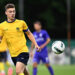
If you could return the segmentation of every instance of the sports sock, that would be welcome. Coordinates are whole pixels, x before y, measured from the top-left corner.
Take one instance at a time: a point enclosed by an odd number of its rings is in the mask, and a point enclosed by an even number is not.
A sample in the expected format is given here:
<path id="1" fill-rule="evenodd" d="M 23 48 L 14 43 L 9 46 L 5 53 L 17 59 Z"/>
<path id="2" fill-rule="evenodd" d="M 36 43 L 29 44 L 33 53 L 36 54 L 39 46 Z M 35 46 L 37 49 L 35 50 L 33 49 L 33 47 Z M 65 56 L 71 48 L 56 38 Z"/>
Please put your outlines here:
<path id="1" fill-rule="evenodd" d="M 33 68 L 33 75 L 37 75 L 37 68 Z"/>
<path id="2" fill-rule="evenodd" d="M 2 62 L 0 62 L 0 69 L 2 73 L 4 70 L 4 63 Z"/>
<path id="3" fill-rule="evenodd" d="M 53 70 L 51 66 L 49 66 L 48 69 L 51 74 L 51 75 L 55 75 L 54 74 Z"/>
<path id="4" fill-rule="evenodd" d="M 24 75 L 24 73 L 20 73 L 19 75 Z"/>
<path id="5" fill-rule="evenodd" d="M 0 75 L 5 75 L 4 67 L 4 63 L 2 62 L 0 62 L 0 68 L 1 72 Z"/>

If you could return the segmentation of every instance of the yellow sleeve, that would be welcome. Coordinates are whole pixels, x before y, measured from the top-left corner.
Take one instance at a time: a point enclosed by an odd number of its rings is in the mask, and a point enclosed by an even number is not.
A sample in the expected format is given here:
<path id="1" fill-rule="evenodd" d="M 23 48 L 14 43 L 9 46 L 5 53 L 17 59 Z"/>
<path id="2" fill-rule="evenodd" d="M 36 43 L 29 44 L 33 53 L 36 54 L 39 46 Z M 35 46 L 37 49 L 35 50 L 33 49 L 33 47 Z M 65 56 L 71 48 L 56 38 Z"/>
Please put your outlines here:
<path id="1" fill-rule="evenodd" d="M 26 33 L 28 31 L 28 27 L 26 23 L 26 22 L 23 21 L 23 29 Z"/>
<path id="2" fill-rule="evenodd" d="M 0 27 L 0 36 L 3 36 L 3 30 L 1 26 Z"/>

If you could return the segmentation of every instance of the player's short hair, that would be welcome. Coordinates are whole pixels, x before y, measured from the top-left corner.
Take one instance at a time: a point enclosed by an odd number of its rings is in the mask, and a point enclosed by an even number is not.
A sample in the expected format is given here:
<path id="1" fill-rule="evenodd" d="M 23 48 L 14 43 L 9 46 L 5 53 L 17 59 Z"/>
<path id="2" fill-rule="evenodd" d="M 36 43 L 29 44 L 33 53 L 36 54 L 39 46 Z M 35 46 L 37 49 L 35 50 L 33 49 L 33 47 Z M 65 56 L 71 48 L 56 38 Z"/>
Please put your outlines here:
<path id="1" fill-rule="evenodd" d="M 40 21 L 36 21 L 32 24 L 40 24 L 38 25 L 42 26 L 42 23 Z"/>
<path id="2" fill-rule="evenodd" d="M 15 8 L 15 5 L 11 3 L 10 3 L 5 6 L 5 10 L 9 9 L 10 8 Z"/>

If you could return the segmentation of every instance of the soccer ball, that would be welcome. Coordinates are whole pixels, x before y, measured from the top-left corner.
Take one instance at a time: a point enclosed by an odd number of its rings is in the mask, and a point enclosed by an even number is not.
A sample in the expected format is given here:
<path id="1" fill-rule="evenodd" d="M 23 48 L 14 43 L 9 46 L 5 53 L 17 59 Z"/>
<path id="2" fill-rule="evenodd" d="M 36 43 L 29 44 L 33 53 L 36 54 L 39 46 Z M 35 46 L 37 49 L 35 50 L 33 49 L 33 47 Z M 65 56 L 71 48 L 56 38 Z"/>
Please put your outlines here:
<path id="1" fill-rule="evenodd" d="M 64 52 L 65 48 L 65 44 L 61 41 L 55 41 L 52 45 L 52 51 L 56 54 L 60 54 Z"/>

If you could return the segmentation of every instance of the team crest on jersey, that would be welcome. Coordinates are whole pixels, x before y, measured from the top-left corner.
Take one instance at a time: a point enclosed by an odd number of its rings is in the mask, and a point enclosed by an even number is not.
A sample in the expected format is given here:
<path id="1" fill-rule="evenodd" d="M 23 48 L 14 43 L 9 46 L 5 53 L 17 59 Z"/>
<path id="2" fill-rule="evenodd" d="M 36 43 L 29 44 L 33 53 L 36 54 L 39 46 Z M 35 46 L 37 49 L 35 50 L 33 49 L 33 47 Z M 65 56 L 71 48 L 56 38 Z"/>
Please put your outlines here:
<path id="1" fill-rule="evenodd" d="M 18 27 L 15 29 L 19 31 L 19 27 Z"/>

